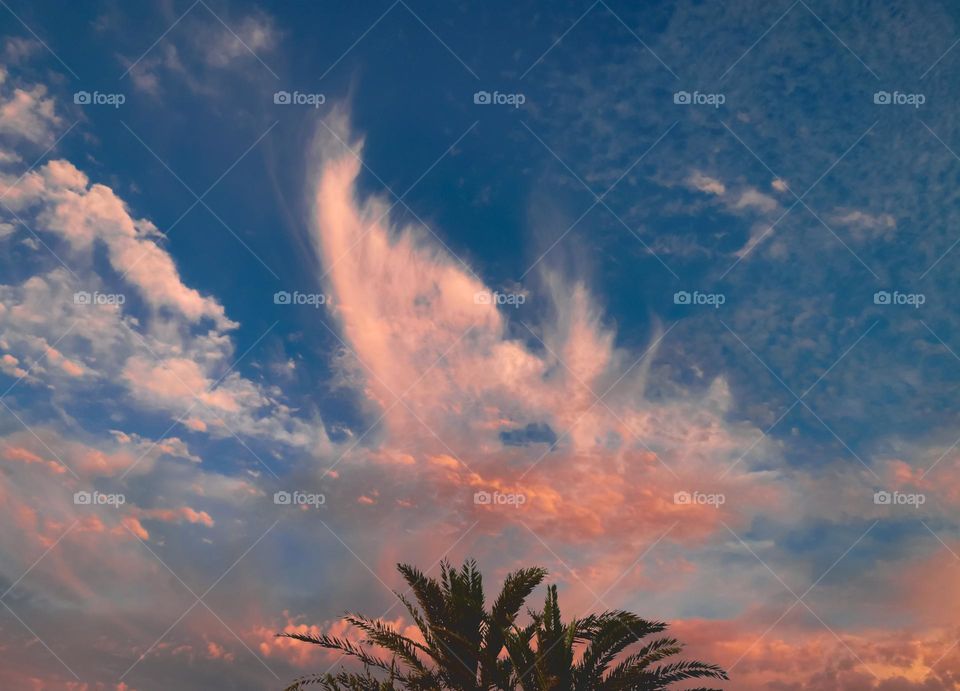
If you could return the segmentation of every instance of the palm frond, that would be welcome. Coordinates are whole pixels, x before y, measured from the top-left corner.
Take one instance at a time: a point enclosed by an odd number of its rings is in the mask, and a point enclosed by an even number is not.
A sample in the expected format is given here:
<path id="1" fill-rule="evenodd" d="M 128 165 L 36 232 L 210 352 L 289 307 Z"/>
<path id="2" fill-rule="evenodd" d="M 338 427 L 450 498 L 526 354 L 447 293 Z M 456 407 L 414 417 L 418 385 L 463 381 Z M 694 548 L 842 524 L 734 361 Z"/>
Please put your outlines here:
<path id="1" fill-rule="evenodd" d="M 289 638 L 316 645 L 329 649 L 338 650 L 349 656 L 357 658 L 365 665 L 389 671 L 394 667 L 385 661 L 370 654 L 362 647 L 347 639 L 323 634 L 319 635 L 292 633 L 278 633 L 277 637 Z"/>
<path id="2" fill-rule="evenodd" d="M 430 671 L 419 657 L 417 650 L 429 656 L 431 651 L 421 644 L 405 636 L 380 620 L 372 620 L 359 615 L 350 615 L 345 618 L 349 623 L 366 633 L 370 642 L 390 651 L 420 674 L 427 675 Z"/>
<path id="3" fill-rule="evenodd" d="M 473 559 L 456 568 L 442 560 L 439 579 L 433 579 L 413 566 L 401 564 L 397 567 L 415 597 L 396 593 L 424 640 L 415 640 L 382 620 L 349 613 L 344 619 L 366 636 L 358 643 L 338 636 L 289 633 L 276 635 L 339 651 L 363 664 L 364 674 L 346 672 L 309 675 L 296 679 L 285 691 L 297 691 L 313 686 L 328 691 L 665 691 L 676 683 L 703 678 L 728 680 L 726 672 L 716 665 L 690 660 L 667 661 L 684 648 L 677 639 L 665 636 L 644 641 L 668 628 L 664 622 L 646 620 L 629 612 L 616 609 L 563 622 L 556 585 L 549 585 L 541 611 L 527 610 L 531 620 L 522 626 L 516 622 L 524 603 L 546 576 L 546 570 L 538 567 L 521 569 L 509 574 L 489 611 L 486 606 L 481 573 Z M 389 662 L 379 657 L 371 647 L 386 650 L 394 656 Z M 690 691 L 717 691 L 703 688 Z M 638 644 L 632 653 L 627 649 Z"/>
<path id="4" fill-rule="evenodd" d="M 645 636 L 663 631 L 667 625 L 662 622 L 651 622 L 629 612 L 617 610 L 605 612 L 597 616 L 591 631 L 590 641 L 581 660 L 576 666 L 574 673 L 575 688 L 581 691 L 596 688 L 600 683 L 604 672 L 617 656 L 629 646 L 642 640 Z"/>

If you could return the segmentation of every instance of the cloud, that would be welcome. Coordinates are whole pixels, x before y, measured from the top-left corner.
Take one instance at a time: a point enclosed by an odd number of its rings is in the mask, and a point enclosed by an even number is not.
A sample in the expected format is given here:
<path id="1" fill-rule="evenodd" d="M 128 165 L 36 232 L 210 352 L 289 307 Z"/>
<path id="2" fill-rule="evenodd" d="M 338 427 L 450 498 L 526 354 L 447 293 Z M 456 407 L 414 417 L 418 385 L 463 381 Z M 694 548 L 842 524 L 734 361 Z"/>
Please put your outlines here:
<path id="1" fill-rule="evenodd" d="M 765 213 L 770 213 L 778 208 L 779 204 L 775 199 L 752 188 L 747 188 L 741 192 L 736 200 L 732 205 L 734 209 L 755 209 Z"/>
<path id="2" fill-rule="evenodd" d="M 0 534 L 0 550 L 11 555 L 0 569 L 0 582 L 12 587 L 4 601 L 37 631 L 94 688 L 105 688 L 97 680 L 115 679 L 118 673 L 103 675 L 87 661 L 113 659 L 129 667 L 190 604 L 188 587 L 206 589 L 230 565 L 207 561 L 210 554 L 229 553 L 231 563 L 260 536 L 243 534 L 251 513 L 240 509 L 251 495 L 248 482 L 202 470 L 197 463 L 177 463 L 156 449 L 125 482 L 116 473 L 134 460 L 132 444 L 142 445 L 146 440 L 93 441 L 85 445 L 42 428 L 34 428 L 36 435 L 26 432 L 0 437 L 0 497 L 7 519 Z M 168 655 L 195 650 L 197 659 L 231 661 L 243 647 L 212 614 L 209 621 L 187 616 L 151 654 L 144 666 L 169 664 Z M 9 687 L 24 688 L 24 680 L 39 674 L 46 680 L 37 688 L 67 688 L 58 676 L 62 669 L 37 653 L 27 632 L 9 626 L 0 645 L 7 652 L 17 651 L 17 662 L 4 666 L 0 679 L 18 679 Z M 261 619 L 251 598 L 224 606 L 212 596 L 206 600 L 240 631 Z M 73 502 L 73 492 L 94 490 L 125 495 L 125 501 L 119 506 L 82 505 Z M 58 470 L 51 458 L 52 449 L 78 472 L 79 478 Z M 234 675 L 243 679 L 257 660 L 247 656 L 235 666 Z M 68 613 L 81 605 L 86 612 L 82 625 L 73 623 Z M 153 672 L 134 679 L 159 678 L 163 673 Z M 169 568 L 190 585 L 186 587 L 168 572 Z M 249 559 L 242 569 L 248 572 L 256 563 Z M 109 490 L 103 483 L 106 476 L 113 477 Z M 216 518 L 227 517 L 227 530 Z M 231 580 L 242 577 L 238 568 Z"/>
<path id="3" fill-rule="evenodd" d="M 828 215 L 828 219 L 831 223 L 851 229 L 856 240 L 863 241 L 874 239 L 881 239 L 888 240 L 892 238 L 897 225 L 896 219 L 890 213 L 875 214 L 869 213 L 856 209 L 840 208 Z"/>
<path id="4" fill-rule="evenodd" d="M 273 21 L 268 16 L 247 16 L 234 28 L 217 32 L 213 41 L 205 40 L 206 60 L 207 64 L 220 68 L 227 67 L 242 57 L 254 61 L 256 54 L 269 52 L 275 47 L 278 37 Z"/>
<path id="5" fill-rule="evenodd" d="M 7 64 L 17 64 L 26 58 L 32 57 L 42 50 L 42 46 L 39 41 L 16 36 L 10 36 L 5 39 L 3 45 L 4 58 Z"/>
<path id="6" fill-rule="evenodd" d="M 137 288 L 141 297 L 156 310 L 172 308 L 193 323 L 208 317 L 221 329 L 233 328 L 235 324 L 226 318 L 222 305 L 183 284 L 171 256 L 157 244 L 160 234 L 150 221 L 132 218 L 125 203 L 106 185 L 90 183 L 85 174 L 66 160 L 55 160 L 28 174 L 9 189 L 9 199 L 19 210 L 36 209 L 38 219 L 45 230 L 58 234 L 76 251 L 91 252 L 95 243 L 101 242 L 106 246 L 111 266 Z"/>
<path id="7" fill-rule="evenodd" d="M 167 72 L 185 81 L 189 84 L 193 83 L 188 72 L 180 60 L 180 56 L 175 44 L 171 43 L 166 43 L 156 48 L 156 52 L 143 58 L 135 64 L 128 64 L 129 74 L 136 89 L 155 97 L 159 97 L 162 92 L 161 85 L 162 73 Z"/>
<path id="8" fill-rule="evenodd" d="M 420 229 L 394 223 L 385 200 L 360 193 L 361 165 L 332 138 L 320 140 L 310 192 L 319 275 L 329 273 L 333 326 L 347 345 L 330 357 L 341 382 L 368 404 L 342 447 L 326 439 L 322 421 L 292 407 L 282 389 L 233 369 L 235 322 L 225 302 L 183 279 L 158 230 L 115 193 L 66 161 L 54 161 L 24 178 L 6 199 L 71 268 L 62 267 L 42 246 L 10 253 L 0 299 L 0 367 L 13 378 L 28 375 L 6 400 L 32 429 L 0 437 L 0 497 L 11 518 L 0 535 L 6 583 L 18 577 L 77 520 L 75 529 L 14 591 L 9 601 L 59 650 L 100 669 L 136 659 L 193 599 L 133 536 L 145 540 L 190 586 L 211 584 L 273 522 L 270 479 L 239 461 L 227 437 L 268 441 L 286 486 L 322 489 L 329 508 L 282 514 L 283 547 L 234 571 L 214 592 L 231 606 L 222 616 L 249 646 L 276 664 L 311 665 L 317 648 L 276 642 L 274 630 L 336 631 L 328 602 L 369 603 L 387 595 L 366 569 L 385 574 L 397 557 L 427 565 L 450 548 L 480 557 L 486 574 L 520 563 L 548 563 L 577 607 L 590 607 L 597 591 L 616 604 L 680 619 L 673 630 L 703 658 L 729 664 L 745 653 L 734 683 L 749 690 L 950 689 L 956 679 L 951 558 L 935 539 L 870 500 L 875 479 L 841 448 L 809 447 L 808 415 L 798 407 L 780 432 L 768 429 L 782 409 L 729 352 L 739 345 L 691 316 L 675 328 L 645 318 L 646 336 L 621 329 L 587 282 L 547 267 L 523 288 L 537 308 L 514 313 L 473 299 L 492 286 Z M 821 273 L 837 274 L 836 258 L 804 235 L 782 232 L 764 259 L 795 259 L 797 271 L 779 273 L 779 287 L 732 273 L 729 322 L 792 385 L 810 374 L 856 317 L 827 314 Z M 672 236 L 669 224 L 657 225 L 658 243 L 696 246 L 684 256 L 712 259 L 738 245 L 744 230 L 753 248 L 770 226 L 757 220 L 780 209 L 767 193 L 768 170 L 737 178 L 747 154 L 732 140 L 733 154 L 712 133 L 709 147 L 673 134 L 665 140 L 703 153 L 705 171 L 688 177 L 700 205 L 725 210 L 724 227 L 694 238 Z M 165 676 L 186 668 L 196 684 L 225 670 L 241 685 L 258 685 L 239 665 L 258 662 L 199 608 L 143 662 L 143 678 L 166 688 L 183 686 Z M 239 73 L 262 69 L 238 39 L 216 24 L 202 44 L 162 44 L 131 74 L 139 88 L 159 94 L 163 78 L 177 78 L 190 89 L 211 89 L 232 65 Z M 889 486 L 930 493 L 920 516 L 957 552 L 947 529 L 960 497 L 952 456 L 928 479 L 921 474 L 952 439 L 921 464 L 909 454 L 857 450 Z M 881 400 L 855 352 L 830 375 L 831 398 L 814 393 L 809 402 L 846 440 L 851 426 L 873 443 L 876 430 L 861 423 Z M 859 522 L 883 519 L 883 549 L 868 539 L 812 594 L 833 606 L 812 605 L 842 636 L 845 646 L 801 609 L 751 648 L 790 603 L 771 574 L 728 533 L 731 529 L 791 584 L 815 579 L 860 534 Z M 844 142 L 827 160 L 812 146 L 801 161 L 755 115 L 770 104 L 733 98 L 744 104 L 744 138 L 798 180 L 812 181 L 852 142 Z M 600 114 L 609 139 L 572 127 L 596 151 L 622 155 L 624 132 L 616 118 L 640 121 L 629 100 L 613 103 L 597 98 L 576 100 L 579 113 Z M 0 642 L 32 664 L 5 686 L 22 687 L 31 670 L 46 670 L 37 687 L 66 687 L 31 637 Z M 857 197 L 831 223 L 888 237 L 890 214 L 849 210 L 886 208 Z M 709 5 L 680 6 L 668 24 L 662 55 L 694 57 L 689 44 L 673 40 L 691 17 L 720 26 Z M 71 490 L 94 487 L 125 490 L 131 500 L 121 511 L 85 512 L 70 502 Z M 269 52 L 278 42 L 272 25 L 229 21 L 246 44 Z M 124 293 L 125 305 L 79 305 L 72 298 L 77 290 Z M 760 50 L 796 58 L 796 45 L 762 42 L 749 60 L 782 66 Z M 723 494 L 723 505 L 676 503 L 677 491 Z M 665 158 L 672 174 L 634 177 L 679 183 L 687 173 L 673 150 Z M 881 380 L 920 387 L 926 378 L 904 366 Z M 624 82 L 624 66 L 583 64 L 582 69 Z M 300 572 L 314 573 L 327 587 L 322 603 L 301 582 Z M 870 189 L 890 191 L 873 167 L 856 162 Z M 522 504 L 473 503 L 480 492 L 524 498 Z M 708 63 L 743 50 L 704 42 Z M 941 354 L 920 338 L 920 362 L 938 364 Z M 891 608 L 916 619 L 905 624 L 877 623 Z M 360 149 L 345 118 L 327 124 Z M 640 214 L 657 210 L 654 190 L 636 206 Z M 830 43 L 827 64 L 854 60 Z M 725 354 L 697 360 L 705 341 Z M 299 574 L 275 566 L 295 553 Z M 179 419 L 179 436 L 153 440 Z M 796 92 L 817 96 L 808 74 Z M 764 582 L 778 593 L 759 607 Z M 790 283 L 793 272 L 820 292 Z M 4 243 L 25 232 L 10 225 Z M 733 307 L 744 284 L 751 296 Z M 596 82 L 562 74 L 568 84 Z M 745 84 L 755 94 L 781 92 Z M 684 610 L 714 618 L 683 619 Z M 884 678 L 874 680 L 857 656 Z M 72 628 L 78 607 L 88 614 Z M 740 7 L 736 19 L 756 19 Z"/>
<path id="9" fill-rule="evenodd" d="M 896 629 L 853 620 L 840 634 L 855 654 L 847 652 L 831 633 L 791 620 L 755 647 L 750 647 L 790 603 L 759 608 L 753 579 L 772 580 L 761 563 L 741 564 L 752 557 L 726 528 L 746 536 L 745 543 L 780 572 L 780 560 L 806 575 L 810 565 L 790 553 L 788 543 L 819 522 L 847 537 L 851 521 L 871 521 L 883 515 L 872 500 L 872 479 L 863 467 L 825 470 L 793 467 L 782 459 L 782 444 L 732 414 L 737 405 L 726 376 L 710 378 L 697 394 L 658 376 L 654 357 L 631 369 L 637 355 L 615 347 L 616 338 L 585 286 L 548 269 L 532 292 L 552 306 L 531 327 L 545 347 L 536 349 L 512 335 L 509 312 L 470 303 L 473 291 L 488 290 L 483 281 L 417 229 L 390 224 L 383 200 L 360 197 L 355 184 L 360 167 L 353 154 L 321 130 L 314 201 L 314 238 L 348 349 L 345 358 L 382 414 L 384 427 L 338 466 L 338 478 L 359 499 L 348 520 L 378 520 L 361 512 L 374 507 L 392 517 L 421 515 L 417 499 L 427 489 L 433 515 L 452 504 L 478 522 L 477 532 L 496 540 L 502 553 L 489 558 L 555 564 L 558 579 L 581 592 L 571 602 L 587 608 L 591 593 L 619 583 L 610 598 L 654 588 L 662 600 L 678 607 L 726 607 L 735 612 L 725 620 L 679 623 L 675 631 L 705 658 L 730 664 L 747 651 L 737 670 L 738 689 L 934 689 L 952 673 L 923 666 L 947 649 L 943 633 L 926 616 L 919 632 L 901 631 L 919 642 L 890 657 Z M 835 604 L 831 618 L 854 617 L 862 609 L 856 595 L 862 584 L 848 578 L 839 585 L 820 583 L 816 597 Z M 771 198 L 747 187 L 730 197 L 746 211 L 767 213 L 779 207 Z M 675 504 L 673 491 L 704 488 L 726 498 L 721 506 Z M 743 583 L 725 588 L 725 602 L 711 605 L 710 582 L 736 562 Z M 470 504 L 476 492 L 525 498 L 520 505 Z M 511 441 L 545 437 L 547 428 L 554 434 L 548 454 L 534 445 L 498 445 L 504 432 Z M 636 565 L 636 554 L 666 532 L 654 564 Z M 352 139 L 346 120 L 333 118 L 327 125 L 362 153 L 362 144 Z M 892 463 L 889 474 L 906 488 L 914 478 Z M 903 585 L 884 583 L 881 598 L 896 597 Z M 822 568 L 828 567 L 859 536 L 859 529 Z M 850 557 L 871 565 L 872 551 L 864 545 L 865 555 Z M 457 526 L 456 510 L 440 523 Z M 576 563 L 576 575 L 565 573 L 565 563 Z M 478 539 L 465 549 L 484 552 Z M 865 667 L 877 670 L 883 681 L 874 680 Z M 614 385 L 600 406 L 595 398 Z M 652 381 L 659 394 L 650 400 Z"/>
<path id="10" fill-rule="evenodd" d="M 169 458 L 199 462 L 199 458 L 190 453 L 185 443 L 177 437 L 167 437 L 156 442 L 143 438 L 115 432 L 112 439 L 105 439 L 90 443 L 75 439 L 70 439 L 51 427 L 35 426 L 30 430 L 13 432 L 4 437 L 0 449 L 0 456 L 8 461 L 31 464 L 40 462 L 58 474 L 67 471 L 88 479 L 117 476 L 136 464 L 140 473 L 148 472 L 160 458 Z"/>
<path id="11" fill-rule="evenodd" d="M 960 631 L 948 628 L 921 632 L 909 629 L 871 629 L 852 634 L 836 634 L 807 613 L 806 617 L 794 610 L 774 627 L 770 627 L 782 612 L 756 611 L 745 617 L 729 622 L 694 620 L 674 622 L 669 632 L 688 643 L 687 653 L 700 659 L 717 660 L 728 667 L 735 665 L 732 675 L 738 689 L 749 691 L 793 690 L 798 691 L 934 691 L 952 688 L 960 670 L 960 655 L 950 648 Z"/>
<path id="12" fill-rule="evenodd" d="M 2 371 L 12 377 L 19 379 L 28 375 L 28 372 L 20 366 L 20 362 L 18 358 L 8 353 L 0 357 L 0 367 Z"/>
<path id="13" fill-rule="evenodd" d="M 217 561 L 226 554 L 233 563 L 265 533 L 257 519 L 270 503 L 252 446 L 258 440 L 270 441 L 268 458 L 279 471 L 285 453 L 301 461 L 330 451 L 322 420 L 309 411 L 296 410 L 270 381 L 249 378 L 240 371 L 232 335 L 239 327 L 220 300 L 187 284 L 154 223 L 136 215 L 112 187 L 95 182 L 70 161 L 55 158 L 18 178 L 19 172 L 0 175 L 0 187 L 10 187 L 4 201 L 40 239 L 30 246 L 17 243 L 21 225 L 4 235 L 3 276 L 0 286 L 0 368 L 9 380 L 4 386 L 4 402 L 12 413 L 0 435 L 0 499 L 9 517 L 0 533 L 0 552 L 13 555 L 0 569 L 3 588 L 16 584 L 4 601 L 43 635 L 90 683 L 75 688 L 107 688 L 94 667 L 107 659 L 133 664 L 188 605 L 188 587 L 207 588 L 231 565 Z M 166 680 L 171 656 L 189 661 L 192 676 L 199 666 L 232 665 L 235 679 L 259 679 L 262 667 L 212 614 L 212 622 L 187 616 L 141 665 L 148 679 Z M 12 687 L 68 688 L 67 672 L 49 664 L 25 633 L 10 627 L 0 646 L 17 652 L 17 666 L 0 671 L 0 684 Z M 246 630 L 265 620 L 253 598 L 244 605 L 217 608 L 235 629 Z M 252 558 L 233 573 L 230 587 L 243 589 L 266 577 Z M 75 498 L 78 491 L 125 497 L 118 505 L 87 505 Z M 82 628 L 66 613 L 81 606 L 87 611 Z M 156 683 L 180 688 L 183 679 L 178 678 Z M 25 93 L 46 93 L 37 87 L 24 87 Z"/>
<path id="14" fill-rule="evenodd" d="M 687 184 L 696 189 L 702 192 L 718 196 L 723 196 L 726 192 L 726 187 L 721 181 L 703 174 L 702 172 L 696 171 L 687 178 Z"/>
<path id="15" fill-rule="evenodd" d="M 53 160 L 17 180 L 0 175 L 9 188 L 6 203 L 32 220 L 34 230 L 44 234 L 68 266 L 39 272 L 18 285 L 1 285 L 0 324 L 4 324 L 9 335 L 3 344 L 4 367 L 15 370 L 23 362 L 33 362 L 28 383 L 56 383 L 62 396 L 76 388 L 69 380 L 84 380 L 84 386 L 123 382 L 134 399 L 150 409 L 166 411 L 190 429 L 222 437 L 240 433 L 272 438 L 293 445 L 316 448 L 327 444 L 323 427 L 300 419 L 268 390 L 230 369 L 234 349 L 227 333 L 238 328 L 219 301 L 185 284 L 172 257 L 161 244 L 162 236 L 152 221 L 135 218 L 124 201 L 108 186 L 94 182 L 67 160 Z M 96 267 L 96 254 L 102 247 L 114 273 L 109 281 Z M 101 302 L 78 300 L 77 294 L 115 296 Z M 49 249 L 38 246 L 34 251 L 44 257 Z"/>
<path id="16" fill-rule="evenodd" d="M 283 658 L 302 669 L 315 665 L 329 666 L 341 661 L 342 655 L 338 652 L 304 644 L 288 638 L 277 638 L 276 633 L 292 633 L 317 636 L 326 635 L 347 640 L 359 646 L 366 638 L 366 634 L 342 619 L 324 622 L 322 626 L 306 623 L 306 617 L 302 615 L 294 616 L 288 611 L 283 611 L 284 622 L 272 628 L 260 627 L 253 633 L 261 640 L 257 648 L 266 658 L 275 657 Z M 384 619 L 382 623 L 399 631 L 404 635 L 422 644 L 424 639 L 417 627 L 405 621 L 403 617 L 392 619 Z M 385 659 L 389 656 L 389 652 L 377 646 L 363 646 L 375 656 Z"/>
<path id="17" fill-rule="evenodd" d="M 198 524 L 211 529 L 214 525 L 214 521 L 210 514 L 205 511 L 197 511 L 192 508 L 187 506 L 175 508 L 158 508 L 137 510 L 135 518 L 139 520 L 152 520 L 172 523 L 185 522 L 192 524 Z"/>
<path id="18" fill-rule="evenodd" d="M 582 282 L 569 282 L 551 269 L 542 270 L 541 295 L 552 307 L 536 331 L 545 348 L 537 351 L 512 335 L 508 316 L 491 303 L 477 304 L 473 296 L 490 288 L 416 227 L 393 227 L 386 218 L 387 204 L 374 196 L 360 201 L 355 187 L 360 161 L 339 142 L 352 140 L 344 114 L 326 121 L 336 137 L 321 128 L 318 145 L 318 172 L 314 188 L 314 238 L 329 285 L 335 314 L 367 395 L 380 406 L 383 429 L 370 444 L 369 460 L 403 458 L 402 479 L 375 484 L 378 505 L 405 501 L 408 482 L 425 483 L 434 495 L 474 517 L 491 531 L 521 519 L 539 535 L 638 543 L 680 522 L 675 538 L 696 542 L 720 528 L 720 520 L 737 523 L 772 502 L 787 500 L 775 474 L 753 473 L 742 463 L 722 481 L 711 480 L 731 497 L 724 509 L 676 506 L 673 493 L 717 477 L 758 435 L 758 431 L 724 421 L 732 400 L 725 382 L 718 378 L 705 396 L 694 398 L 677 389 L 654 404 L 645 395 L 651 360 L 615 348 L 615 333 L 603 324 L 602 313 Z M 523 509 L 512 514 L 472 503 L 475 491 L 525 495 Z M 519 441 L 551 441 L 549 448 Z M 338 469 L 353 465 L 356 451 Z M 609 393 L 599 405 L 596 391 Z M 392 473 L 402 467 L 388 459 Z"/>
<path id="19" fill-rule="evenodd" d="M 55 111 L 54 100 L 48 96 L 46 87 L 38 84 L 26 89 L 20 88 L 6 89 L 6 72 L 0 66 L 0 136 L 7 137 L 15 141 L 23 140 L 38 146 L 47 146 L 53 143 L 57 132 L 63 123 L 62 119 Z"/>
<path id="20" fill-rule="evenodd" d="M 279 42 L 281 35 L 273 19 L 264 13 L 249 15 L 236 19 L 227 17 L 225 23 L 201 7 L 203 11 L 190 13 L 182 23 L 178 32 L 167 37 L 165 42 L 135 63 L 124 58 L 134 85 L 137 89 L 156 98 L 162 96 L 170 81 L 197 94 L 212 97 L 219 95 L 225 75 L 240 77 L 255 82 L 259 69 L 269 76 L 268 70 L 258 63 L 270 55 Z"/>

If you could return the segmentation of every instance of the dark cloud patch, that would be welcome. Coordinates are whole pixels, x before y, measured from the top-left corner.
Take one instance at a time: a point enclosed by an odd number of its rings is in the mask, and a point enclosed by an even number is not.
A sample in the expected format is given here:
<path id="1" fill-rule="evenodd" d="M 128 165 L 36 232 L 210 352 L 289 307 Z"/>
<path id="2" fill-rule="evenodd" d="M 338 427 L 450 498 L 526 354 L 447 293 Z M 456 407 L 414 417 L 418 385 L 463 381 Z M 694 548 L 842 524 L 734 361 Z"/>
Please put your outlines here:
<path id="1" fill-rule="evenodd" d="M 556 443 L 557 437 L 555 433 L 549 425 L 545 423 L 530 423 L 524 427 L 508 430 L 502 430 L 499 435 L 504 445 L 509 446 L 526 446 L 541 443 L 552 445 Z"/>

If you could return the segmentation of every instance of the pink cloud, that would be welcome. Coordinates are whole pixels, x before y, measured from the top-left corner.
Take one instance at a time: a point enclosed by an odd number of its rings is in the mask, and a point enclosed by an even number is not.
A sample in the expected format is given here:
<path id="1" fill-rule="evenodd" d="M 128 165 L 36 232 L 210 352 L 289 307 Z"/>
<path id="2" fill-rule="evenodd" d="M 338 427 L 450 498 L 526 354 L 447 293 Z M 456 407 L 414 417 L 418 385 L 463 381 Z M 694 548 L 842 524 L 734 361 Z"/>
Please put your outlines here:
<path id="1" fill-rule="evenodd" d="M 431 495 L 461 509 L 490 531 L 521 520 L 538 534 L 571 540 L 620 539 L 626 544 L 641 544 L 679 522 L 669 539 L 701 542 L 725 523 L 742 526 L 751 516 L 792 499 L 781 481 L 773 475 L 754 474 L 742 463 L 722 479 L 718 476 L 761 436 L 759 430 L 729 424 L 724 417 L 733 400 L 723 379 L 716 380 L 705 398 L 692 398 L 683 392 L 654 405 L 645 398 L 650 362 L 615 347 L 615 336 L 583 283 L 565 281 L 558 273 L 544 269 L 537 283 L 552 306 L 552 318 L 534 326 L 546 348 L 534 349 L 516 335 L 505 312 L 475 296 L 493 291 L 420 227 L 392 228 L 386 202 L 375 197 L 360 201 L 355 187 L 360 161 L 332 136 L 321 136 L 318 147 L 319 171 L 314 188 L 314 238 L 333 300 L 332 307 L 351 352 L 342 362 L 383 414 L 384 436 L 368 454 L 350 454 L 343 465 L 362 457 L 381 464 L 387 474 L 419 478 Z M 505 447 L 497 435 L 501 430 L 533 423 L 547 423 L 559 436 L 557 446 Z M 677 490 L 722 491 L 729 499 L 721 508 L 674 504 Z M 477 491 L 522 493 L 526 500 L 517 512 L 472 503 Z M 351 138 L 345 117 L 333 116 L 327 124 L 345 142 Z M 373 502 L 371 491 L 364 491 L 359 501 Z M 409 496 L 390 497 L 400 507 Z M 772 450 L 762 441 L 756 451 Z M 610 389 L 600 404 L 596 396 Z"/>
<path id="2" fill-rule="evenodd" d="M 358 645 L 366 639 L 366 635 L 342 619 L 325 622 L 322 626 L 305 623 L 305 616 L 293 616 L 287 611 L 283 611 L 284 622 L 275 629 L 260 626 L 252 633 L 259 641 L 257 648 L 264 657 L 276 657 L 281 658 L 302 669 L 322 665 L 320 671 L 342 660 L 342 655 L 338 652 L 287 638 L 276 637 L 275 633 L 293 633 L 316 636 L 327 635 L 348 640 Z M 423 639 L 417 627 L 407 623 L 401 616 L 394 619 L 383 619 L 384 623 L 394 628 L 414 640 L 422 643 Z M 370 649 L 377 655 L 383 655 L 385 651 L 373 645 Z"/>
<path id="3" fill-rule="evenodd" d="M 178 522 L 185 521 L 192 524 L 199 524 L 209 528 L 214 526 L 214 522 L 211 516 L 205 511 L 197 511 L 189 507 L 186 506 L 173 509 L 143 509 L 137 511 L 138 517 L 145 520 L 153 520 L 167 522 Z"/>
<path id="4" fill-rule="evenodd" d="M 61 126 L 63 121 L 56 113 L 53 99 L 47 96 L 47 89 L 42 85 L 36 85 L 28 89 L 17 88 L 10 94 L 0 95 L 0 134 L 17 137 L 39 145 L 47 145 L 53 142 L 55 130 Z M 0 67 L 0 85 L 5 81 L 6 71 Z"/>

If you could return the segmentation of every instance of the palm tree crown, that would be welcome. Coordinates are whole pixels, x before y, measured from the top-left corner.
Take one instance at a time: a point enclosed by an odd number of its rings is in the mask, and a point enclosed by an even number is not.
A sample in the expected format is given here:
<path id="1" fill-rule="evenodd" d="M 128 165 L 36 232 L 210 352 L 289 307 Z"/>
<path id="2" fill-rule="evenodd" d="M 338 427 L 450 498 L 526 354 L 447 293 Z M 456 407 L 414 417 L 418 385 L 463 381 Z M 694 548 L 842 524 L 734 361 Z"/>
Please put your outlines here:
<path id="1" fill-rule="evenodd" d="M 358 643 L 337 636 L 288 633 L 278 635 L 332 649 L 361 661 L 365 673 L 314 674 L 298 678 L 286 691 L 295 691 L 314 684 L 327 691 L 394 691 L 398 689 L 468 691 L 662 691 L 675 682 L 696 678 L 728 679 L 726 673 L 716 665 L 692 661 L 661 662 L 683 650 L 675 638 L 662 637 L 651 640 L 629 655 L 625 649 L 667 629 L 666 623 L 648 621 L 626 611 L 607 611 L 562 623 L 556 586 L 549 586 L 543 610 L 529 612 L 530 622 L 522 626 L 516 620 L 527 598 L 546 576 L 546 570 L 538 567 L 521 569 L 506 576 L 501 592 L 487 611 L 480 572 L 475 561 L 469 560 L 458 569 L 442 561 L 439 581 L 406 564 L 397 566 L 416 602 L 397 592 L 423 640 L 408 637 L 383 621 L 349 613 L 344 619 L 365 634 L 366 639 Z M 373 650 L 378 647 L 390 654 L 388 661 Z M 378 678 L 370 670 L 381 670 Z"/>

